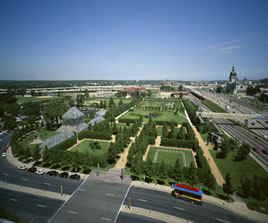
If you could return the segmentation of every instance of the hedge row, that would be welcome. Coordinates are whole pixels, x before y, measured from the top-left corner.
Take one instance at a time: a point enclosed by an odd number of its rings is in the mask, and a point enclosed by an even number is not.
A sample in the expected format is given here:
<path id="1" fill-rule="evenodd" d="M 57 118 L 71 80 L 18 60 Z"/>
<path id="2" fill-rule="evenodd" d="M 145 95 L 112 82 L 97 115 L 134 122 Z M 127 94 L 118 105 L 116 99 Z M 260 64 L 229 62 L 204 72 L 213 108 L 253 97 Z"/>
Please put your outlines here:
<path id="1" fill-rule="evenodd" d="M 128 123 L 126 124 L 130 123 L 133 123 L 138 122 L 139 119 L 131 119 L 125 118 L 121 118 L 120 117 L 119 122 L 124 123 Z"/>
<path id="2" fill-rule="evenodd" d="M 77 139 L 76 136 L 74 136 L 70 138 L 51 148 L 52 150 L 52 148 L 56 150 L 65 150 L 69 148 L 77 143 Z"/>
<path id="3" fill-rule="evenodd" d="M 182 140 L 166 138 L 162 138 L 161 141 L 161 145 L 166 146 L 176 147 L 189 148 L 195 148 L 198 144 L 199 143 L 195 140 Z"/>
<path id="4" fill-rule="evenodd" d="M 178 122 L 174 121 L 167 121 L 155 120 L 154 123 L 155 121 L 156 125 L 164 125 L 165 124 L 171 126 L 169 125 L 173 125 L 177 126 L 178 124 Z"/>
<path id="5" fill-rule="evenodd" d="M 86 131 L 81 131 L 78 135 L 78 139 L 81 140 L 85 138 L 100 139 L 107 140 L 111 140 L 111 134 L 103 132 L 90 131 L 88 130 Z"/>

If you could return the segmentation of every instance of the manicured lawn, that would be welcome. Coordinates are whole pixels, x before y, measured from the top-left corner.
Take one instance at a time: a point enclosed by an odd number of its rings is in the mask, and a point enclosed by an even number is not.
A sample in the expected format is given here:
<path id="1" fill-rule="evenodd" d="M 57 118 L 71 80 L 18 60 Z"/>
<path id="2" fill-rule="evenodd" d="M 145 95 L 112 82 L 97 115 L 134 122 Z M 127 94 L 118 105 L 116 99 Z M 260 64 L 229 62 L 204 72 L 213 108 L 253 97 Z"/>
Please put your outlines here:
<path id="1" fill-rule="evenodd" d="M 180 165 L 183 167 L 186 160 L 186 166 L 190 166 L 190 163 L 195 161 L 193 159 L 192 153 L 191 151 L 179 150 L 164 148 L 151 147 L 147 157 L 148 160 L 149 156 L 154 163 L 155 159 L 155 154 L 157 153 L 157 149 L 159 151 L 158 154 L 156 161 L 157 163 L 161 163 L 163 161 L 167 164 L 174 166 L 175 163 L 177 159 L 179 159 Z"/>
<path id="2" fill-rule="evenodd" d="M 20 97 L 17 99 L 17 103 L 20 104 L 26 103 L 29 102 L 35 102 L 39 101 L 37 102 L 52 100 L 56 98 L 57 97 L 46 98 L 30 97 Z"/>
<path id="3" fill-rule="evenodd" d="M 200 134 L 202 138 L 205 143 L 207 142 L 208 133 L 202 133 L 204 134 Z"/>
<path id="4" fill-rule="evenodd" d="M 152 119 L 153 121 L 157 120 L 162 121 L 175 121 L 179 123 L 177 124 L 182 124 L 183 122 L 187 122 L 187 119 L 180 115 L 175 115 L 174 112 L 168 111 L 162 112 L 156 111 L 152 111 L 153 116 Z M 134 112 L 129 112 L 122 116 L 122 118 L 133 119 L 138 119 L 141 114 L 144 122 L 147 123 L 149 119 L 149 118 L 144 117 L 150 113 L 150 111 L 149 110 L 145 111 L 144 110 L 134 109 Z"/>
<path id="5" fill-rule="evenodd" d="M 93 140 L 86 140 L 84 141 L 75 147 L 71 150 L 72 152 L 76 151 L 84 153 L 89 152 L 87 153 L 98 154 L 102 154 L 106 152 L 109 148 L 110 144 L 109 142 L 104 142 L 98 141 L 101 147 L 101 150 L 99 150 L 93 151 L 89 146 L 89 142 Z"/>
<path id="6" fill-rule="evenodd" d="M 157 127 L 156 131 L 157 129 L 157 136 L 162 136 L 162 128 L 164 127 Z"/>
<path id="7" fill-rule="evenodd" d="M 210 150 L 210 152 L 224 178 L 228 171 L 229 172 L 231 176 L 233 185 L 236 186 L 240 186 L 240 177 L 242 176 L 251 178 L 254 174 L 261 176 L 268 176 L 268 173 L 255 162 L 252 158 L 248 156 L 246 160 L 241 162 L 237 161 L 233 161 L 236 154 L 236 151 L 232 152 L 224 159 L 220 159 L 216 158 L 216 153 L 218 152 L 214 150 Z"/>
<path id="8" fill-rule="evenodd" d="M 40 136 L 41 133 L 42 137 L 43 142 L 44 141 L 50 137 L 55 135 L 58 133 L 55 131 L 41 130 L 41 132 L 35 132 L 28 136 L 24 139 L 22 140 L 22 144 L 25 149 L 27 145 L 28 145 L 30 149 L 34 147 L 36 145 L 30 144 L 28 143 L 30 143 L 34 140 L 35 136 Z"/>

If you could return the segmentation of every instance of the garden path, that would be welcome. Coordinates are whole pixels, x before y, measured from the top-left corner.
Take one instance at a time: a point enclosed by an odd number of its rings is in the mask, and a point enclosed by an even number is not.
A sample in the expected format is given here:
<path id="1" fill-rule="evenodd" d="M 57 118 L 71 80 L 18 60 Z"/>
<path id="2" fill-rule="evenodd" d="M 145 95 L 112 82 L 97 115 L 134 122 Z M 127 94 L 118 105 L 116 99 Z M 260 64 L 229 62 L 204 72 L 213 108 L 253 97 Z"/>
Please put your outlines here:
<path id="1" fill-rule="evenodd" d="M 135 144 L 135 137 L 130 137 L 131 142 L 130 142 L 128 146 L 124 151 L 123 153 L 119 154 L 120 158 L 119 159 L 115 165 L 114 168 L 117 169 L 125 168 L 126 167 L 128 154 L 129 149 L 134 142 Z M 142 129 L 143 129 L 143 124 L 139 129 L 138 134 L 137 132 L 137 136 L 139 136 Z"/>
<path id="2" fill-rule="evenodd" d="M 200 146 L 204 153 L 204 157 L 206 158 L 209 165 L 211 169 L 212 174 L 215 176 L 217 184 L 221 186 L 225 183 L 224 179 L 221 174 L 214 160 L 209 151 L 209 146 L 206 145 L 203 140 L 199 133 L 195 127 L 196 126 L 192 126 L 192 127 L 199 142 L 199 146 Z"/>

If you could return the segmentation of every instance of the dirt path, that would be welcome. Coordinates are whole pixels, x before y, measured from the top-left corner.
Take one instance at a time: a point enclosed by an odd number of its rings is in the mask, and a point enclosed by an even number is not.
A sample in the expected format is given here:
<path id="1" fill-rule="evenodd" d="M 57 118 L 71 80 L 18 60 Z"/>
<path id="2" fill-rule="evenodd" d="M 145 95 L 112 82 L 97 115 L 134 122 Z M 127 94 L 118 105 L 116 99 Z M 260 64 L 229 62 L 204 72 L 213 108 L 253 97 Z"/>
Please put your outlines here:
<path id="1" fill-rule="evenodd" d="M 203 140 L 196 128 L 193 125 L 192 127 L 199 142 L 199 146 L 200 146 L 204 153 L 204 156 L 207 160 L 212 172 L 216 179 L 217 184 L 221 186 L 225 183 L 225 182 L 216 164 L 209 151 L 209 146 L 206 145 Z"/>
<path id="2" fill-rule="evenodd" d="M 125 168 L 127 163 L 127 160 L 129 149 L 134 142 L 135 144 L 135 137 L 130 137 L 131 142 L 129 144 L 127 148 L 125 149 L 123 153 L 119 154 L 120 158 L 119 159 L 115 165 L 114 168 L 117 169 Z M 143 124 L 142 127 L 139 128 L 139 133 L 138 131 L 137 136 L 139 136 L 141 131 L 143 127 Z"/>

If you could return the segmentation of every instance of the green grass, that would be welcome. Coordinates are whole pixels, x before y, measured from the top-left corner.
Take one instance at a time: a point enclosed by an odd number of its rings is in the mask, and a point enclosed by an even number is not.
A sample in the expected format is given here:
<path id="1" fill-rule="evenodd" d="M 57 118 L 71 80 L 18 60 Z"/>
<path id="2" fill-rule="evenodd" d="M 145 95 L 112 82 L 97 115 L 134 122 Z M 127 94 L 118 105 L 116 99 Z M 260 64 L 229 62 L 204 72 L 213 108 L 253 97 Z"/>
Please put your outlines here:
<path id="1" fill-rule="evenodd" d="M 201 102 L 213 111 L 215 112 L 222 113 L 226 113 L 226 112 L 223 108 L 211 101 L 207 99 L 206 99 L 202 101 Z"/>
<path id="2" fill-rule="evenodd" d="M 34 140 L 35 136 L 40 136 L 40 133 L 42 134 L 42 140 L 44 141 L 50 137 L 55 135 L 58 133 L 55 131 L 41 130 L 41 132 L 36 132 L 35 132 L 28 136 L 24 139 L 21 142 L 23 147 L 26 148 L 28 144 L 29 148 L 30 149 L 34 147 L 36 146 L 33 144 L 29 144 L 30 143 Z"/>
<path id="3" fill-rule="evenodd" d="M 248 156 L 247 159 L 241 162 L 239 161 L 234 161 L 234 158 L 236 154 L 236 151 L 232 151 L 225 159 L 220 159 L 216 158 L 216 153 L 218 152 L 214 150 L 210 150 L 210 152 L 224 178 L 228 171 L 229 172 L 231 176 L 233 185 L 236 186 L 240 186 L 240 177 L 242 176 L 251 178 L 254 174 L 261 176 L 268 176 L 268 173 L 255 162 L 252 158 Z"/>
<path id="4" fill-rule="evenodd" d="M 75 147 L 70 151 L 74 152 L 77 151 L 79 152 L 86 153 L 86 152 L 94 154 L 104 154 L 109 148 L 110 144 L 111 143 L 107 142 L 98 141 L 101 147 L 101 150 L 99 150 L 93 151 L 89 146 L 89 142 L 93 140 L 86 140 L 84 141 Z"/>
<path id="5" fill-rule="evenodd" d="M 149 156 L 153 162 L 154 160 L 155 154 L 157 150 L 159 150 L 158 154 L 157 163 L 161 163 L 163 161 L 167 164 L 174 166 L 175 163 L 178 158 L 179 160 L 180 164 L 183 168 L 184 164 L 184 160 L 182 155 L 183 153 L 185 154 L 186 166 L 190 166 L 191 162 L 194 162 L 193 158 L 192 153 L 191 151 L 181 150 L 177 150 L 173 149 L 163 148 L 151 147 L 147 157 L 148 160 Z"/>
<path id="6" fill-rule="evenodd" d="M 52 100 L 56 98 L 57 97 L 49 98 L 45 98 L 29 97 L 20 97 L 17 99 L 17 103 L 20 104 L 31 102 L 39 102 Z"/>
<path id="7" fill-rule="evenodd" d="M 161 121 L 175 121 L 179 123 L 177 124 L 182 124 L 183 122 L 187 122 L 187 119 L 180 115 L 174 115 L 174 112 L 168 111 L 162 112 L 152 111 L 152 114 L 155 116 L 151 119 L 154 121 L 158 120 Z M 148 115 L 150 111 L 148 109 L 147 111 L 141 110 L 135 108 L 134 111 L 135 112 L 129 112 L 122 116 L 122 118 L 133 119 L 138 119 L 141 114 L 144 122 L 147 123 L 149 119 L 150 118 L 146 118 L 145 115 Z"/>
<path id="8" fill-rule="evenodd" d="M 208 133 L 204 133 L 200 134 L 202 138 L 205 143 L 207 142 Z"/>
<path id="9" fill-rule="evenodd" d="M 242 176 L 251 178 L 255 174 L 261 176 L 267 176 L 268 174 L 265 170 L 258 165 L 252 158 L 248 156 L 246 160 L 241 162 L 237 161 L 233 161 L 236 153 L 235 151 L 231 152 L 230 153 L 225 159 L 217 159 L 216 156 L 217 151 L 213 150 L 210 150 L 210 152 L 224 178 L 228 171 L 229 172 L 231 177 L 233 186 L 237 188 L 238 187 L 240 186 L 240 177 Z M 243 198 L 247 204 L 248 208 L 264 213 L 268 214 L 268 198 L 263 201 L 257 200 L 251 197 L 248 198 Z"/>
<path id="10" fill-rule="evenodd" d="M 156 131 L 157 129 L 157 136 L 162 136 L 162 128 L 164 127 L 157 127 Z"/>
<path id="11" fill-rule="evenodd" d="M 125 123 L 116 123 L 116 127 L 119 128 L 121 127 L 123 130 L 124 127 L 129 128 L 130 128 L 132 124 L 128 125 Z"/>

